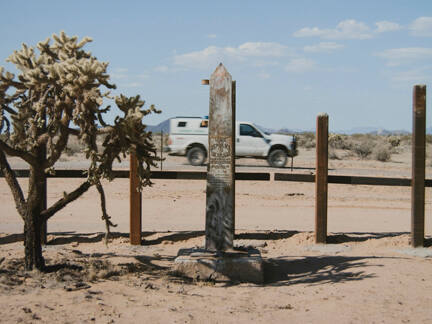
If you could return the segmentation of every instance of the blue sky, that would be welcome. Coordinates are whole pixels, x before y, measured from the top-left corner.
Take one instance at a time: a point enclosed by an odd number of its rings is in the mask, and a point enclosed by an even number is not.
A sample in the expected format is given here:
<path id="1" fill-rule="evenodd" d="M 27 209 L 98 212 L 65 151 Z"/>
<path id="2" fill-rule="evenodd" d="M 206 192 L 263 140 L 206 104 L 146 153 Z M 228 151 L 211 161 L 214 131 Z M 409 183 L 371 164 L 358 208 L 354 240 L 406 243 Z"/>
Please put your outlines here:
<path id="1" fill-rule="evenodd" d="M 326 111 L 330 117 L 330 131 L 345 130 L 357 127 L 380 127 L 388 129 L 412 129 L 412 89 L 414 84 L 427 84 L 428 128 L 432 125 L 431 101 L 432 83 L 432 0 L 332 1 L 148 1 L 50 1 L 0 1 L 1 18 L 0 23 L 0 65 L 12 69 L 4 60 L 24 42 L 32 46 L 54 33 L 64 30 L 68 35 L 89 36 L 95 40 L 86 47 L 101 60 L 110 62 L 109 72 L 119 92 L 131 95 L 140 94 L 145 100 L 163 110 L 163 114 L 149 117 L 144 122 L 154 124 L 177 115 L 203 116 L 208 114 L 209 88 L 200 84 L 201 79 L 209 78 L 219 62 L 223 62 L 237 84 L 237 119 L 252 121 L 269 128 L 314 129 L 316 114 Z"/>

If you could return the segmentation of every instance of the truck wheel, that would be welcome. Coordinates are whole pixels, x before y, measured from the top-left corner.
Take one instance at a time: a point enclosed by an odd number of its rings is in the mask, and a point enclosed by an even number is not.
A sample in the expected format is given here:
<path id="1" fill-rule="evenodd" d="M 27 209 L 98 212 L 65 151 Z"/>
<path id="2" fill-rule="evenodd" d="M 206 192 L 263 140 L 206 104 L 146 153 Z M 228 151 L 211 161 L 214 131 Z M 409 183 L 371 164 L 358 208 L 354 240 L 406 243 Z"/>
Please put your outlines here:
<path id="1" fill-rule="evenodd" d="M 198 147 L 193 147 L 187 151 L 187 158 L 190 164 L 194 166 L 198 166 L 202 165 L 205 161 L 206 160 L 206 156 L 205 152 L 202 148 Z"/>
<path id="2" fill-rule="evenodd" d="M 278 149 L 274 149 L 276 150 L 271 151 L 267 159 L 268 162 L 270 166 L 279 168 L 283 168 L 286 165 L 287 161 L 287 154 L 284 150 Z"/>

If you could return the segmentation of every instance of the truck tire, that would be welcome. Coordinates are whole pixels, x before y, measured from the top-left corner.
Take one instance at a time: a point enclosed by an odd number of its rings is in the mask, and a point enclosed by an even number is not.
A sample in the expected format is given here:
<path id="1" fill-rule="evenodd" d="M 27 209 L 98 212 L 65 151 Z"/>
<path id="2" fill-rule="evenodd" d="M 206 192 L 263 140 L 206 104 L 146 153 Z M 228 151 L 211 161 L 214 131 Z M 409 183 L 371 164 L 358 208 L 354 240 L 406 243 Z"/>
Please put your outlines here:
<path id="1" fill-rule="evenodd" d="M 285 167 L 285 166 L 287 162 L 287 154 L 284 150 L 280 149 L 276 149 L 272 151 L 271 151 L 267 159 L 268 162 L 271 167 L 281 168 Z"/>
<path id="2" fill-rule="evenodd" d="M 203 164 L 205 162 L 206 158 L 206 153 L 202 148 L 195 146 L 188 150 L 187 154 L 187 158 L 190 164 L 194 166 L 199 166 Z"/>

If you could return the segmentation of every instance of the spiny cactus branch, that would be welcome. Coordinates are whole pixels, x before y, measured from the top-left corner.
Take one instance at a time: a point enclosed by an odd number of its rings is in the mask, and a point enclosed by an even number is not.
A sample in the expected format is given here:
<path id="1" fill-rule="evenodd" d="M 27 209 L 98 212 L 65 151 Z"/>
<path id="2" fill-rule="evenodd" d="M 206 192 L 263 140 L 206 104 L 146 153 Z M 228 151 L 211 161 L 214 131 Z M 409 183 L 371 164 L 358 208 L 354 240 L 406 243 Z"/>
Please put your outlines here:
<path id="1" fill-rule="evenodd" d="M 26 208 L 26 204 L 24 196 L 15 174 L 11 168 L 8 162 L 4 153 L 0 149 L 0 168 L 5 178 L 5 179 L 9 186 L 17 208 L 18 212 L 23 219 L 24 217 Z"/>

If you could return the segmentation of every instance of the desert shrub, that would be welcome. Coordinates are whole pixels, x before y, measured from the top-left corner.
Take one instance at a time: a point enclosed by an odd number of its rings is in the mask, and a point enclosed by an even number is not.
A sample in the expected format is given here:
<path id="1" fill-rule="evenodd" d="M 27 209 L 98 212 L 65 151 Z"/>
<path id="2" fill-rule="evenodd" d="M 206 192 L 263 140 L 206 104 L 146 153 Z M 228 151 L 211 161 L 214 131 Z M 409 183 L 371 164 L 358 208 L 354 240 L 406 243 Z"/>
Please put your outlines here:
<path id="1" fill-rule="evenodd" d="M 84 148 L 84 145 L 80 143 L 80 141 L 76 138 L 71 138 L 68 143 L 66 147 L 65 152 L 67 156 L 72 156 L 78 153 L 79 153 L 83 152 Z"/>
<path id="2" fill-rule="evenodd" d="M 408 135 L 409 134 L 405 135 L 401 135 L 400 138 L 401 142 L 400 145 L 403 146 L 407 146 L 411 145 L 412 135 Z"/>
<path id="3" fill-rule="evenodd" d="M 431 144 L 432 144 L 432 135 L 431 134 L 427 134 L 425 139 L 426 143 Z"/>
<path id="4" fill-rule="evenodd" d="M 330 158 L 328 159 L 335 160 L 341 160 L 341 159 L 338 155 L 334 150 L 330 149 L 329 152 L 328 157 Z"/>
<path id="5" fill-rule="evenodd" d="M 387 140 L 388 140 L 388 142 L 391 146 L 391 147 L 395 148 L 399 146 L 401 142 L 401 140 L 399 136 L 389 136 Z"/>
<path id="6" fill-rule="evenodd" d="M 311 132 L 303 132 L 305 133 L 301 133 L 296 136 L 297 140 L 297 143 L 298 147 L 310 148 L 314 148 L 316 145 L 315 137 L 315 133 Z"/>
<path id="7" fill-rule="evenodd" d="M 361 141 L 363 142 L 356 143 L 354 144 L 352 149 L 356 155 L 362 159 L 369 157 L 373 150 L 373 143 L 369 141 Z"/>
<path id="8" fill-rule="evenodd" d="M 347 135 L 335 134 L 330 134 L 329 137 L 328 142 L 330 147 L 337 149 L 350 150 L 352 147 L 352 142 L 349 140 Z"/>
<path id="9" fill-rule="evenodd" d="M 374 147 L 372 154 L 374 159 L 382 162 L 386 162 L 390 160 L 391 156 L 391 149 L 390 145 L 385 145 L 381 144 Z"/>

